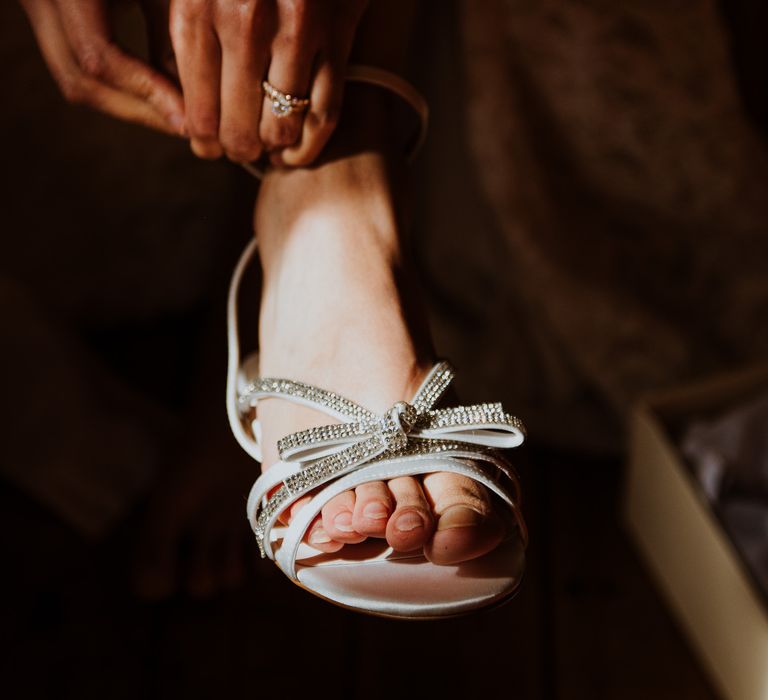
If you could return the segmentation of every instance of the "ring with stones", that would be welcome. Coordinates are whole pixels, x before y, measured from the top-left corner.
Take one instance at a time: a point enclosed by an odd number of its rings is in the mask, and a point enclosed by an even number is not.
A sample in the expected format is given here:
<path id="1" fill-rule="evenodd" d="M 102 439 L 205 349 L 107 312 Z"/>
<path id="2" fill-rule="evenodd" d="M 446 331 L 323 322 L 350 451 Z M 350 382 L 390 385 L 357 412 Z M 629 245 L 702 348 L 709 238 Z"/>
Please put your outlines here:
<path id="1" fill-rule="evenodd" d="M 283 92 L 279 90 L 266 80 L 262 82 L 263 90 L 271 102 L 271 108 L 274 115 L 280 118 L 287 116 L 295 111 L 299 112 L 304 110 L 309 106 L 310 100 L 306 98 L 299 98 Z"/>

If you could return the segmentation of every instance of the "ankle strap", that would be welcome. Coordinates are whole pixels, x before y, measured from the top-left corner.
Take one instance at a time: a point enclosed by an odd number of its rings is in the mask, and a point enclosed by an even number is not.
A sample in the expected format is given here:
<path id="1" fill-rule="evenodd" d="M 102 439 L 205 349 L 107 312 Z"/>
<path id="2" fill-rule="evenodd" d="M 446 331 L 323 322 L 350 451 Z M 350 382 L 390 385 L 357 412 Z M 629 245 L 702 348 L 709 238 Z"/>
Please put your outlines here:
<path id="1" fill-rule="evenodd" d="M 429 110 L 426 100 L 412 84 L 400 76 L 387 70 L 372 66 L 362 65 L 349 65 L 347 71 L 346 80 L 350 82 L 360 82 L 380 87 L 390 91 L 405 101 L 414 111 L 418 119 L 418 127 L 416 132 L 407 144 L 406 153 L 408 161 L 413 160 L 423 144 L 427 134 L 429 115 Z"/>
<path id="2" fill-rule="evenodd" d="M 227 327 L 228 359 L 226 393 L 226 406 L 229 423 L 234 436 L 243 449 L 254 459 L 261 463 L 262 457 L 259 442 L 259 436 L 250 435 L 246 430 L 241 419 L 238 401 L 239 385 L 245 385 L 246 379 L 241 373 L 241 359 L 238 322 L 238 298 L 242 278 L 252 259 L 257 249 L 257 240 L 254 236 L 249 242 L 238 261 L 232 276 L 229 289 L 227 305 Z"/>
<path id="3" fill-rule="evenodd" d="M 262 461 L 258 435 L 249 435 L 243 426 L 243 415 L 263 397 L 279 397 L 310 406 L 347 424 L 342 435 L 338 426 L 329 426 L 288 436 L 281 441 L 282 458 L 297 459 L 296 450 L 291 448 L 313 446 L 311 451 L 333 446 L 330 452 L 335 452 L 338 444 L 345 446 L 370 437 L 374 443 L 384 438 L 378 428 L 372 432 L 371 428 L 389 422 L 396 428 L 408 424 L 407 433 L 422 439 L 447 439 L 494 448 L 512 448 L 524 442 L 525 430 L 521 421 L 504 410 L 500 403 L 489 403 L 438 410 L 433 408 L 454 378 L 454 371 L 447 362 L 439 362 L 434 366 L 409 403 L 399 402 L 385 416 L 381 416 L 338 394 L 294 380 L 256 377 L 248 379 L 241 373 L 237 304 L 241 279 L 257 248 L 256 238 L 249 242 L 234 271 L 229 292 L 227 313 L 228 335 L 228 364 L 226 401 L 229 423 L 238 442 L 255 460 Z M 396 429 L 395 438 L 402 432 Z"/>
<path id="4" fill-rule="evenodd" d="M 406 148 L 406 157 L 409 162 L 413 160 L 419 151 L 425 140 L 428 128 L 429 110 L 426 100 L 412 84 L 400 76 L 385 69 L 366 65 L 348 65 L 346 79 L 349 82 L 365 83 L 386 89 L 402 99 L 412 108 L 418 119 L 417 130 L 407 143 Z M 259 179 L 263 178 L 263 171 L 257 166 L 251 163 L 241 163 L 242 167 L 253 176 Z"/>

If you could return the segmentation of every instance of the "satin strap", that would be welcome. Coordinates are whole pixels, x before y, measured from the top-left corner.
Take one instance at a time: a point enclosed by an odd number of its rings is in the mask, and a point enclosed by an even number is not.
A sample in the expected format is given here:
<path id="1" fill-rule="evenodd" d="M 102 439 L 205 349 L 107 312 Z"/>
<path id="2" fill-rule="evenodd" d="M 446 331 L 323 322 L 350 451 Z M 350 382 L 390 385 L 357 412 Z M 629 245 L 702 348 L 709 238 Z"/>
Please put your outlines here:
<path id="1" fill-rule="evenodd" d="M 406 102 L 413 110 L 418 120 L 418 125 L 415 133 L 406 145 L 406 157 L 409 162 L 414 158 L 424 143 L 428 129 L 429 115 L 429 109 L 426 100 L 412 84 L 400 76 L 385 69 L 366 65 L 349 65 L 347 68 L 346 81 L 369 84 L 388 90 Z M 252 163 L 241 163 L 242 167 L 256 178 L 261 179 L 263 175 L 262 169 Z"/>

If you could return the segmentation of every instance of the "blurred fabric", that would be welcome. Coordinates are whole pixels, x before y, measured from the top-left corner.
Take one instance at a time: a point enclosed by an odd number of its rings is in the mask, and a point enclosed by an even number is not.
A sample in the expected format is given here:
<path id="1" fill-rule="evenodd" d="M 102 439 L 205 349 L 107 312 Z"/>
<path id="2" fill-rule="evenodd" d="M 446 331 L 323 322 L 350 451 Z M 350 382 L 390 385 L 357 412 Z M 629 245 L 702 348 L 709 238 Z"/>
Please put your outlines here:
<path id="1" fill-rule="evenodd" d="M 733 25 L 713 2 L 588 2 L 497 0 L 478 2 L 427 4 L 414 58 L 418 82 L 431 99 L 433 131 L 414 173 L 415 237 L 440 353 L 457 363 L 468 400 L 497 395 L 527 420 L 534 441 L 569 449 L 616 453 L 623 442 L 622 419 L 633 398 L 649 390 L 764 356 L 768 347 L 768 163 L 764 136 L 748 117 L 742 96 L 756 74 L 735 70 Z M 117 518 L 150 481 L 174 407 L 157 399 L 157 386 L 182 373 L 196 350 L 164 337 L 156 352 L 131 350 L 130 339 L 150 328 L 173 329 L 175 319 L 204 312 L 221 291 L 240 242 L 246 238 L 253 185 L 236 166 L 194 160 L 185 144 L 64 104 L 45 68 L 18 6 L 8 2 L 0 10 L 6 104 L 2 119 L 10 138 L 6 159 L 5 233 L 0 261 L 0 304 L 4 306 L 3 413 L 13 417 L 0 451 L 1 471 L 71 519 L 88 511 L 79 526 L 96 532 Z M 123 31 L 130 39 L 142 33 L 135 17 L 126 15 Z"/>
<path id="2" fill-rule="evenodd" d="M 152 481 L 184 395 L 173 396 L 184 372 L 191 373 L 199 350 L 194 338 L 177 332 L 186 318 L 202 315 L 219 299 L 237 248 L 248 236 L 252 183 L 232 165 L 201 162 L 191 156 L 187 144 L 65 103 L 46 69 L 18 2 L 0 5 L 0 61 L 5 107 L 0 118 L 6 138 L 4 157 L 3 234 L 0 256 L 0 313 L 3 319 L 0 358 L 0 414 L 5 416 L 0 443 L 0 472 L 85 533 L 102 534 L 122 518 Z M 142 27 L 135 13 L 122 11 L 121 33 L 140 48 Z M 224 348 L 224 326 L 219 344 Z"/>
<path id="3" fill-rule="evenodd" d="M 458 18 L 464 64 L 455 68 L 446 91 L 466 114 L 465 135 L 479 199 L 489 210 L 476 225 L 430 233 L 430 242 L 452 236 L 451 263 L 472 266 L 474 279 L 460 290 L 484 315 L 483 349 L 470 344 L 462 355 L 469 366 L 479 353 L 489 385 L 499 380 L 533 426 L 533 435 L 569 448 L 617 449 L 623 437 L 617 423 L 641 393 L 767 356 L 768 348 L 768 164 L 765 137 L 745 109 L 745 97 L 755 96 L 765 84 L 765 53 L 752 25 L 766 15 L 757 3 L 638 1 L 491 0 L 480 3 L 464 0 Z M 477 230 L 490 221 L 495 229 L 492 239 Z M 437 122 L 450 112 L 443 103 L 436 115 Z M 442 201 L 453 211 L 452 197 L 444 193 Z"/>

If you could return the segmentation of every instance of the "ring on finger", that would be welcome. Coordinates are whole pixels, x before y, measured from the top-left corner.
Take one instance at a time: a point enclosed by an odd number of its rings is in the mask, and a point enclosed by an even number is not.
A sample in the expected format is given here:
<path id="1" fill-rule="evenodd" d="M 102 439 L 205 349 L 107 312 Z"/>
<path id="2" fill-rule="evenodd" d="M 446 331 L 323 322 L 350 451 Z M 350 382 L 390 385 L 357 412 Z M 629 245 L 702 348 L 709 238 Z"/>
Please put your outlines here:
<path id="1" fill-rule="evenodd" d="M 310 103 L 309 98 L 301 98 L 282 92 L 266 80 L 262 82 L 263 90 L 271 102 L 271 108 L 274 115 L 279 118 L 287 116 L 294 112 L 301 112 L 307 109 Z"/>

